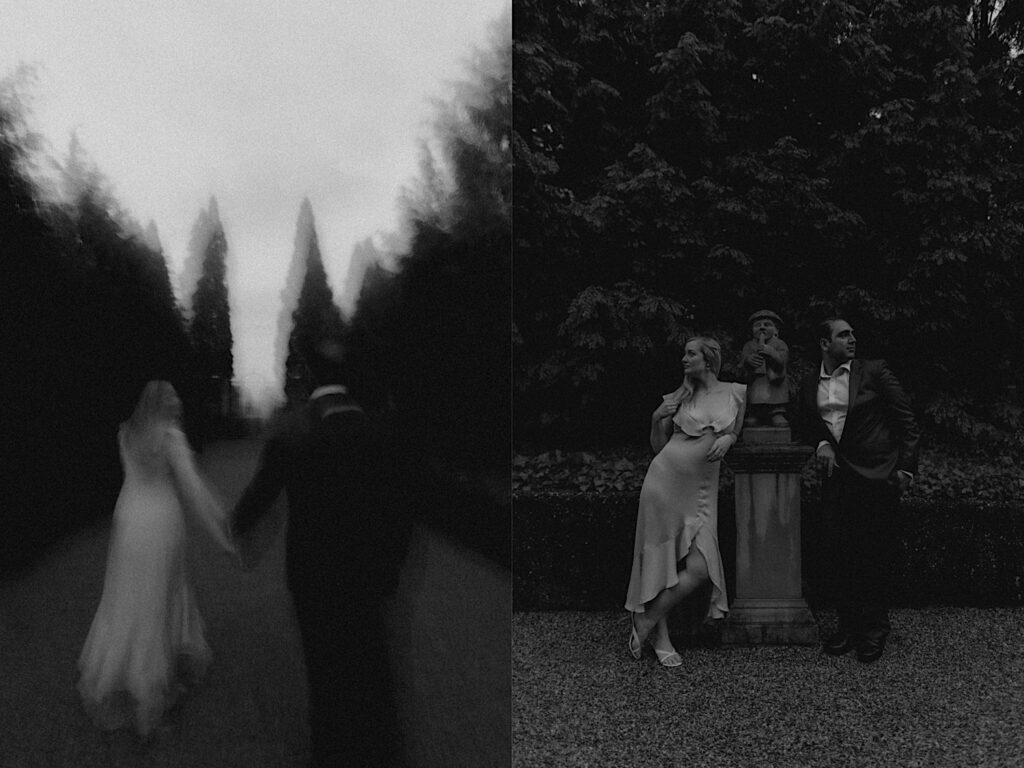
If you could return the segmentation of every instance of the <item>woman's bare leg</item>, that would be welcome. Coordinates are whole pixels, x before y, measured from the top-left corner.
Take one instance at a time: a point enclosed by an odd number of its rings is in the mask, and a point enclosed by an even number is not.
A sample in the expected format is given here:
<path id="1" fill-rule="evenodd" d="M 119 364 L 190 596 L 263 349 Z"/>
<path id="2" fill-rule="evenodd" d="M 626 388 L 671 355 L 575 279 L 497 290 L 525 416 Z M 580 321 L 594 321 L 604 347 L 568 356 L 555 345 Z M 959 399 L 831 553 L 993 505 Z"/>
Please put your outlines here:
<path id="1" fill-rule="evenodd" d="M 709 574 L 706 560 L 694 543 L 685 559 L 685 569 L 678 573 L 678 584 L 661 591 L 657 596 L 646 604 L 644 613 L 636 613 L 633 617 L 639 639 L 642 643 L 654 628 L 666 618 L 667 612 L 709 579 Z M 665 642 L 668 641 L 667 622 L 664 633 Z"/>
<path id="2" fill-rule="evenodd" d="M 664 614 L 658 621 L 652 635 L 652 644 L 655 649 L 665 652 L 675 652 L 675 649 L 671 642 L 667 618 Z"/>

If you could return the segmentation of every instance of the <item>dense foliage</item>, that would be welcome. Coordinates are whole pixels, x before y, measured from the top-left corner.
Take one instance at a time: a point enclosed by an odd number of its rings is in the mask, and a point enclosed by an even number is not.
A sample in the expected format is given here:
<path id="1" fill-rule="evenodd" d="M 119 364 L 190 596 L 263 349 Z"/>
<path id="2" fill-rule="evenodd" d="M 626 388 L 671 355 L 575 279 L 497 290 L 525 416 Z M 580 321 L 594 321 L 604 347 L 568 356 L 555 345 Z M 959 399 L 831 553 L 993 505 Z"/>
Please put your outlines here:
<path id="1" fill-rule="evenodd" d="M 693 330 L 715 332 L 734 355 L 749 335 L 746 317 L 766 305 L 784 317 L 783 335 L 797 361 L 815 358 L 814 324 L 834 311 L 846 315 L 858 331 L 861 355 L 889 358 L 934 433 L 972 444 L 980 435 L 999 450 L 1021 448 L 1019 388 L 1024 367 L 1024 297 L 1020 254 L 1024 243 L 1024 57 L 1018 57 L 1021 4 L 946 0 L 726 0 L 714 3 L 625 0 L 516 0 L 513 132 L 515 197 L 514 325 L 515 408 L 520 444 L 619 442 L 632 439 L 659 398 L 678 384 L 680 341 Z"/>
<path id="2" fill-rule="evenodd" d="M 0 102 L 0 273 L 0 421 L 3 425 L 4 460 L 0 467 L 0 497 L 3 501 L 0 559 L 10 564 L 81 521 L 111 508 L 120 478 L 115 435 L 118 422 L 127 416 L 145 380 L 161 376 L 181 385 L 186 376 L 189 345 L 172 293 L 165 259 L 137 234 L 142 231 L 119 209 L 98 173 L 75 141 L 61 169 L 61 194 L 44 196 L 29 176 L 30 135 L 16 101 Z"/>
<path id="3" fill-rule="evenodd" d="M 513 555 L 513 607 L 517 610 L 620 610 L 630 574 L 636 517 L 636 495 L 621 493 L 591 493 L 565 497 L 526 497 L 516 503 L 516 544 Z M 1024 511 L 1016 504 L 981 507 L 959 501 L 947 501 L 939 505 L 909 501 L 901 505 L 901 513 L 887 521 L 898 544 L 894 561 L 891 599 L 894 606 L 934 606 L 939 605 L 1024 606 L 1024 585 L 1020 573 L 1021 552 L 1024 547 Z M 814 499 L 806 499 L 801 511 L 802 591 L 812 610 L 832 607 L 820 588 L 831 564 L 823 559 L 820 547 L 820 512 Z M 728 592 L 734 598 L 737 538 L 731 497 L 723 497 L 719 506 L 719 540 Z M 675 618 L 695 632 L 707 614 L 698 594 L 681 605 Z"/>
<path id="4" fill-rule="evenodd" d="M 516 497 L 568 497 L 581 494 L 639 494 L 651 457 L 649 449 L 632 447 L 618 450 L 577 451 L 552 450 L 532 455 L 517 454 L 512 461 L 512 489 Z M 926 506 L 954 502 L 969 507 L 983 507 L 995 504 L 1017 506 L 1024 489 L 1024 468 L 1010 455 L 995 459 L 980 452 L 955 451 L 946 448 L 926 447 L 921 454 L 915 482 L 904 497 L 904 502 Z M 802 482 L 804 499 L 819 497 L 819 477 L 811 462 L 804 467 Z M 721 476 L 723 493 L 731 495 L 732 475 L 727 462 Z"/>
<path id="5" fill-rule="evenodd" d="M 363 398 L 389 413 L 389 418 L 400 427 L 400 440 L 421 447 L 420 462 L 444 461 L 473 471 L 492 470 L 506 483 L 510 452 L 510 268 L 511 157 L 509 145 L 511 90 L 511 51 L 507 40 L 499 40 L 492 49 L 480 52 L 472 77 L 438 116 L 436 131 L 442 154 L 439 163 L 427 152 L 421 187 L 409 195 L 410 244 L 393 271 L 378 266 L 368 270 L 349 332 L 354 364 L 360 375 L 354 384 Z"/>

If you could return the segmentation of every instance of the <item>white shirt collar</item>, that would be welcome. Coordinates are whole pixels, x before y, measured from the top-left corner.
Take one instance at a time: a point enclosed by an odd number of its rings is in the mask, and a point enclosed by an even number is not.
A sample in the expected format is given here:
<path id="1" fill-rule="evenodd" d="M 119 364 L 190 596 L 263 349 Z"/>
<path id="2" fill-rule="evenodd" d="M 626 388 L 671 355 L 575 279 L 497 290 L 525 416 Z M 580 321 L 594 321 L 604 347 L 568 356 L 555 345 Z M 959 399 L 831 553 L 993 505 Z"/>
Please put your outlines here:
<path id="1" fill-rule="evenodd" d="M 852 361 L 847 361 L 836 368 L 831 376 L 826 373 L 823 361 L 820 367 L 819 374 L 819 378 L 826 379 L 830 378 L 836 375 L 841 371 L 845 371 L 847 374 L 851 374 L 851 369 Z"/>
<path id="2" fill-rule="evenodd" d="M 348 390 L 346 386 L 335 384 L 333 385 L 327 385 L 316 388 L 311 394 L 309 399 L 313 400 L 323 396 L 335 394 L 348 395 Z"/>

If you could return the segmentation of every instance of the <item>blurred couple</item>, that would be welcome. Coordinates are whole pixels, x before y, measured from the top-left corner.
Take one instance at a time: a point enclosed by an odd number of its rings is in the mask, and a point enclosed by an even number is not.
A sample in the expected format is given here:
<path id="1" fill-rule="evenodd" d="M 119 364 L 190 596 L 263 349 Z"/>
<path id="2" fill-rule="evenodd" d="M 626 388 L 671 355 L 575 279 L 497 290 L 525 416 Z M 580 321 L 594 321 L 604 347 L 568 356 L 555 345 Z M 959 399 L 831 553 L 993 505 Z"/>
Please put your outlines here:
<path id="1" fill-rule="evenodd" d="M 77 686 L 85 707 L 101 729 L 132 727 L 144 738 L 152 737 L 181 694 L 201 678 L 212 658 L 203 623 L 186 571 L 186 524 L 193 519 L 225 553 L 246 567 L 254 566 L 262 553 L 259 526 L 283 489 L 287 492 L 289 511 L 286 545 L 286 575 L 305 654 L 310 704 L 312 766 L 401 766 L 402 754 L 383 630 L 383 600 L 395 590 L 409 532 L 382 473 L 387 465 L 382 447 L 367 416 L 348 393 L 342 347 L 337 341 L 323 341 L 306 362 L 316 387 L 306 404 L 289 414 L 265 443 L 257 471 L 230 515 L 202 478 L 181 427 L 182 405 L 172 385 L 164 380 L 147 382 L 131 416 L 117 434 L 125 478 L 115 507 L 102 597 L 78 661 L 81 676 Z"/>

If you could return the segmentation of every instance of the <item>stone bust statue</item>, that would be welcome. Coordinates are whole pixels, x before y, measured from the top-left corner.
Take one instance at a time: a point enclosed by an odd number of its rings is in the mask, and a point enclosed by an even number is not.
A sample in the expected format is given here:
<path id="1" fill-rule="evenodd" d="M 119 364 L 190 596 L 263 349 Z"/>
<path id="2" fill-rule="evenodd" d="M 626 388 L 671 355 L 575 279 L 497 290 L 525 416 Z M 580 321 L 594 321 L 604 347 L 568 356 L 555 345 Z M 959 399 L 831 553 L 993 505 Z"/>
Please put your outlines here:
<path id="1" fill-rule="evenodd" d="M 790 397 L 787 376 L 788 346 L 778 335 L 783 321 L 774 311 L 763 309 L 752 314 L 748 320 L 752 337 L 741 350 L 740 366 L 745 376 L 747 385 L 747 408 L 744 426 L 756 426 L 789 427 L 785 412 Z"/>

